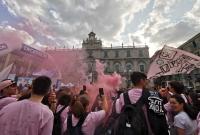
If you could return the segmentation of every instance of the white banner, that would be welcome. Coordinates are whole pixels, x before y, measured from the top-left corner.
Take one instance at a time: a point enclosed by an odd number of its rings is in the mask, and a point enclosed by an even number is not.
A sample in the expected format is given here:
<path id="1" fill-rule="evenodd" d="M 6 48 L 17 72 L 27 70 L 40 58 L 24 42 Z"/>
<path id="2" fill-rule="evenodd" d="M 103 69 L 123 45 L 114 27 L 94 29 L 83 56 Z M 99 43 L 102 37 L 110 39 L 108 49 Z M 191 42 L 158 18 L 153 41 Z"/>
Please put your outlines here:
<path id="1" fill-rule="evenodd" d="M 197 68 L 200 68 L 200 57 L 188 52 L 171 47 L 165 46 L 164 45 L 163 49 L 156 54 L 152 57 L 153 60 L 149 68 L 149 70 L 147 76 L 149 78 L 155 78 L 161 76 L 167 75 L 180 74 L 184 73 L 188 74 L 193 70 Z"/>
<path id="2" fill-rule="evenodd" d="M 36 49 L 24 44 L 22 44 L 22 46 L 21 51 L 22 51 L 28 54 L 42 58 L 48 58 L 48 55 L 45 53 Z"/>

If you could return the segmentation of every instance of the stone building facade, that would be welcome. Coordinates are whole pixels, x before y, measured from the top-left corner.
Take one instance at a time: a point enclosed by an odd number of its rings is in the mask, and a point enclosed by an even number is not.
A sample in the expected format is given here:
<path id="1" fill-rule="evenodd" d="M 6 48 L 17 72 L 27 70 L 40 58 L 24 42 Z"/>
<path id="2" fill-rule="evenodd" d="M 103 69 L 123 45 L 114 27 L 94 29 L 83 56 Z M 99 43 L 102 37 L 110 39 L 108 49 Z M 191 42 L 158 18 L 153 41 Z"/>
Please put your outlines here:
<path id="1" fill-rule="evenodd" d="M 82 48 L 86 50 L 87 54 L 87 59 L 89 70 L 89 72 L 93 72 L 95 69 L 95 60 L 98 59 L 102 62 L 105 63 L 105 73 L 111 74 L 109 73 L 117 72 L 126 77 L 130 75 L 131 72 L 136 71 L 140 71 L 146 73 L 148 69 L 150 60 L 149 55 L 149 50 L 148 46 L 139 47 L 133 46 L 135 45 L 130 46 L 126 46 L 122 44 L 121 46 L 117 46 L 103 47 L 102 41 L 95 36 L 97 35 L 93 32 L 91 32 L 87 35 L 90 36 L 82 42 Z"/>
<path id="2" fill-rule="evenodd" d="M 194 54 L 200 56 L 200 33 L 199 33 L 193 37 L 180 46 L 178 48 L 180 49 Z M 182 77 L 183 81 L 187 86 L 192 87 L 197 90 L 198 89 L 199 91 L 200 87 L 200 69 L 196 69 L 194 70 L 188 75 L 183 75 Z"/>
<path id="3" fill-rule="evenodd" d="M 93 82 L 97 79 L 96 64 L 96 60 L 98 60 L 103 63 L 105 64 L 105 71 L 103 71 L 107 74 L 111 74 L 115 72 L 119 73 L 121 75 L 127 79 L 128 82 L 131 72 L 136 71 L 140 71 L 146 73 L 148 69 L 150 60 L 149 55 L 149 50 L 148 46 L 138 47 L 134 46 L 134 45 L 130 46 L 126 46 L 122 44 L 121 46 L 116 46 L 104 47 L 101 40 L 97 38 L 95 33 L 94 32 L 90 32 L 85 40 L 83 40 L 82 45 L 82 49 L 78 49 L 72 48 L 74 49 L 65 48 L 61 48 L 47 49 L 46 52 L 51 55 L 55 55 L 59 54 L 64 56 L 67 53 L 73 52 L 74 53 L 79 53 L 84 52 L 83 60 L 87 62 L 88 68 L 87 74 L 90 81 Z"/>
<path id="4" fill-rule="evenodd" d="M 190 52 L 199 56 L 200 56 L 200 33 L 199 33 L 193 37 L 177 48 L 188 52 Z"/>

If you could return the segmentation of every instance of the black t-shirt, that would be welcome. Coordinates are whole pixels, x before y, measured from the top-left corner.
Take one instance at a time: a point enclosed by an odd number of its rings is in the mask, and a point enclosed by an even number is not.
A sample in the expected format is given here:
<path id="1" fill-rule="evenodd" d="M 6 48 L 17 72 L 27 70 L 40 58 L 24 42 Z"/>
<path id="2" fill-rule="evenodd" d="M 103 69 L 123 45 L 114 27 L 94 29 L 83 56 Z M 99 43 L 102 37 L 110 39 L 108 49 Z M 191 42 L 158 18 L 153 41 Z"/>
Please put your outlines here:
<path id="1" fill-rule="evenodd" d="M 154 135 L 168 135 L 168 127 L 165 115 L 164 105 L 164 101 L 163 99 L 157 91 L 145 90 L 146 91 L 144 95 L 143 96 L 144 102 L 147 108 L 147 111 L 149 122 L 151 126 L 151 128 L 154 133 Z"/>

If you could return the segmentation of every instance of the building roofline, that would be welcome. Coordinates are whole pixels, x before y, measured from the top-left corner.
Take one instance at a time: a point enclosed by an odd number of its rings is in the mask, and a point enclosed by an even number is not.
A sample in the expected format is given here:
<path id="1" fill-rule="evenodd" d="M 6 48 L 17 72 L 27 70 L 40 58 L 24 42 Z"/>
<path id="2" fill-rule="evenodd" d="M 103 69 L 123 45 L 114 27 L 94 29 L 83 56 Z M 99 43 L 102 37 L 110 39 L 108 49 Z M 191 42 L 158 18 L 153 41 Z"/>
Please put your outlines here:
<path id="1" fill-rule="evenodd" d="M 200 33 L 197 34 L 188 40 L 184 43 L 177 48 L 179 48 L 183 47 L 197 38 L 200 37 Z"/>
<path id="2" fill-rule="evenodd" d="M 82 49 L 85 50 L 111 50 L 109 49 L 115 50 L 120 49 L 118 50 L 125 49 L 141 49 L 148 48 L 150 47 L 143 45 L 145 46 L 122 46 L 124 47 L 120 46 L 115 46 L 109 47 L 95 48 L 46 48 L 45 52 L 48 51 L 75 51 L 76 50 L 81 51 Z"/>
<path id="3" fill-rule="evenodd" d="M 134 49 L 147 48 L 149 47 L 147 45 L 143 45 L 141 46 L 111 46 L 113 47 L 109 46 L 108 47 L 106 46 L 102 47 L 102 49 L 129 49 L 130 48 L 131 49 L 136 48 Z"/>

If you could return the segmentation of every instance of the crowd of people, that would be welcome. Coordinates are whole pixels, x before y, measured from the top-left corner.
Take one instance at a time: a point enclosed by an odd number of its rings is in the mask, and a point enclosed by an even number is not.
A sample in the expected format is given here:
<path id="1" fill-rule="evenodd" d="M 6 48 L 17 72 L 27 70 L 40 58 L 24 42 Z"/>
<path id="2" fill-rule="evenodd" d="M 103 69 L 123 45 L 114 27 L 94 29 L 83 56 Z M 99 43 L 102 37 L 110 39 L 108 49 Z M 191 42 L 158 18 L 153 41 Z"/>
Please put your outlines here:
<path id="1" fill-rule="evenodd" d="M 79 92 L 66 87 L 59 88 L 61 89 L 55 92 L 52 87 L 52 83 L 50 78 L 45 76 L 40 76 L 33 80 L 32 85 L 25 90 L 21 91 L 17 86 L 16 82 L 8 79 L 0 82 L 0 134 L 3 135 L 200 135 L 200 100 L 198 94 L 194 91 L 185 92 L 185 87 L 181 82 L 173 81 L 167 87 L 163 87 L 157 83 L 153 87 L 149 87 L 147 77 L 144 73 L 138 72 L 133 72 L 130 77 L 133 85 L 132 88 L 121 91 L 116 91 L 115 96 L 111 97 L 107 94 L 103 92 L 103 88 L 99 92 L 94 103 L 92 103 L 90 95 L 85 85 Z"/>

